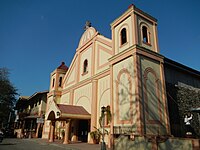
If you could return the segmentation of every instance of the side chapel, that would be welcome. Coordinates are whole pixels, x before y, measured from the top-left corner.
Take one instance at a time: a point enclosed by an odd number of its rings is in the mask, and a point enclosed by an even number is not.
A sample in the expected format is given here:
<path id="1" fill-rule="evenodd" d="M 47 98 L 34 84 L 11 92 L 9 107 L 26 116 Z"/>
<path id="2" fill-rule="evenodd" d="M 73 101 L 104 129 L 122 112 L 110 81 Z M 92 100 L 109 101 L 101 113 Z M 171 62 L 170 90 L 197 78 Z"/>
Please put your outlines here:
<path id="1" fill-rule="evenodd" d="M 165 79 L 163 65 L 163 56 L 159 54 L 158 38 L 157 33 L 157 20 L 153 17 L 137 8 L 133 5 L 130 5 L 127 11 L 111 23 L 112 39 L 107 38 L 102 35 L 88 22 L 85 27 L 85 31 L 82 35 L 74 56 L 69 68 L 63 63 L 51 73 L 49 92 L 47 96 L 47 104 L 43 134 L 43 138 L 48 138 L 50 142 L 54 142 L 54 138 L 60 138 L 64 134 L 64 144 L 69 143 L 69 141 L 75 141 L 92 142 L 89 133 L 99 127 L 99 119 L 102 107 L 109 107 L 112 115 L 111 122 L 105 121 L 105 129 L 110 132 L 105 138 L 106 144 L 112 144 L 112 139 L 130 130 L 132 134 L 139 135 L 169 135 L 170 133 L 168 110 L 166 95 Z"/>

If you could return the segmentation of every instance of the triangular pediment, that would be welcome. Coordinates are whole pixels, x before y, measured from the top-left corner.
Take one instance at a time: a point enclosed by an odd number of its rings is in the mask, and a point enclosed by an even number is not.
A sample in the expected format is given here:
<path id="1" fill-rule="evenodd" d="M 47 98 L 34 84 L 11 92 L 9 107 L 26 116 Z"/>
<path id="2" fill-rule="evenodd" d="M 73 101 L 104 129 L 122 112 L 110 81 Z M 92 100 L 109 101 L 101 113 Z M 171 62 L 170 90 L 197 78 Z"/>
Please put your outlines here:
<path id="1" fill-rule="evenodd" d="M 64 78 L 64 84 L 63 89 L 67 89 L 71 86 L 76 84 L 81 81 L 91 77 L 92 74 L 98 73 L 94 70 L 102 71 L 107 65 L 108 67 L 108 60 L 112 55 L 112 44 L 111 40 L 101 35 L 97 32 L 95 28 L 91 27 L 88 27 L 81 37 L 79 44 L 74 57 L 70 66 Z M 89 62 L 88 69 L 89 70 L 87 74 L 83 75 L 83 63 L 86 58 Z M 91 62 L 95 62 L 96 63 L 91 63 Z M 97 66 L 99 67 L 97 69 L 96 65 Z M 95 65 L 94 67 L 91 65 Z"/>

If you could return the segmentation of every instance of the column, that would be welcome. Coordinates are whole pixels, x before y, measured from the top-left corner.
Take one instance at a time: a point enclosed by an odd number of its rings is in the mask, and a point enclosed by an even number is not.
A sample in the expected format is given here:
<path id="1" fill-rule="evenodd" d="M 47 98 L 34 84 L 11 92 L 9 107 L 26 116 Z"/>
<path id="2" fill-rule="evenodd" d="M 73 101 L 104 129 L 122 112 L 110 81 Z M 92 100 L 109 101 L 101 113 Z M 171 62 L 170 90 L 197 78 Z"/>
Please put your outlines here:
<path id="1" fill-rule="evenodd" d="M 33 124 L 33 120 L 31 120 L 31 122 L 29 134 L 29 138 L 32 138 L 32 132 L 33 128 L 32 130 Z"/>
<path id="2" fill-rule="evenodd" d="M 112 116 L 111 114 L 112 119 L 111 117 L 110 128 L 109 139 L 108 146 L 110 149 L 114 149 L 114 135 L 113 137 L 114 133 L 114 115 L 113 117 L 114 109 L 114 89 L 113 91 L 114 87 L 114 82 L 113 84 L 114 80 L 113 69 L 113 65 L 110 65 L 110 90 L 111 94 L 110 92 L 111 96 L 110 98 L 111 102 L 110 109 Z"/>
<path id="3" fill-rule="evenodd" d="M 69 131 L 70 125 L 70 119 L 68 119 L 65 124 L 65 133 L 64 140 L 63 144 L 69 144 L 69 135 L 70 129 Z"/>
<path id="4" fill-rule="evenodd" d="M 98 86 L 97 84 L 97 80 L 93 80 L 92 87 L 92 103 L 91 107 L 92 105 L 91 110 L 91 119 L 90 132 L 95 130 L 94 126 L 95 127 L 97 127 L 97 90 Z M 89 143 L 93 143 L 93 141 L 91 137 L 88 142 Z"/>
<path id="5" fill-rule="evenodd" d="M 96 129 L 94 127 L 98 126 L 97 125 L 97 80 L 93 80 L 92 87 L 92 93 L 93 91 L 92 96 L 92 103 L 91 107 L 92 105 L 91 114 L 91 123 L 90 130 L 93 131 Z"/>
<path id="6" fill-rule="evenodd" d="M 28 131 L 26 130 L 25 132 L 25 120 L 23 120 L 22 125 L 20 137 L 21 138 L 25 137 L 26 139 L 25 135 L 28 133 L 24 133 Z"/>
<path id="7" fill-rule="evenodd" d="M 49 142 L 54 142 L 54 135 L 55 125 L 55 121 L 51 121 L 50 130 L 50 135 Z"/>
<path id="8" fill-rule="evenodd" d="M 39 129 L 40 127 L 40 123 L 37 124 L 36 134 L 36 138 L 38 138 Z"/>
<path id="9" fill-rule="evenodd" d="M 48 138 L 48 142 L 50 139 L 51 127 L 51 122 L 49 122 L 49 127 Z"/>

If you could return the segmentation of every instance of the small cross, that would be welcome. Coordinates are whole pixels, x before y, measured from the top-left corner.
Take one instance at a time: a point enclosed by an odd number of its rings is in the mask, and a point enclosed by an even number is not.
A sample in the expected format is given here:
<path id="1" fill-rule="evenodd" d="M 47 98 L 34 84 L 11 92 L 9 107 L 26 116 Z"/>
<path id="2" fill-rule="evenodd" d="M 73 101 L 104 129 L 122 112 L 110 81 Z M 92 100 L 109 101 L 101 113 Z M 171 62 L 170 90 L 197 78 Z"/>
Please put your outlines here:
<path id="1" fill-rule="evenodd" d="M 86 21 L 84 28 L 84 30 L 87 30 L 90 26 L 91 28 L 91 22 L 90 21 Z"/>

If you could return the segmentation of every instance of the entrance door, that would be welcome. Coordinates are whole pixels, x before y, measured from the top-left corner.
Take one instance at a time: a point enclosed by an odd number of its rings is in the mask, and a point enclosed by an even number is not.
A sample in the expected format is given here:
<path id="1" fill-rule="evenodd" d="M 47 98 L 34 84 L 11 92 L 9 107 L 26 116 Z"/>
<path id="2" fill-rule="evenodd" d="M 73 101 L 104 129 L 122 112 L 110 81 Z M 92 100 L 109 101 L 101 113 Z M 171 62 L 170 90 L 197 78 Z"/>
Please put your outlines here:
<path id="1" fill-rule="evenodd" d="M 87 142 L 87 140 L 89 128 L 88 120 L 79 120 L 79 124 L 78 135 L 78 140 L 83 142 Z"/>

